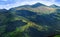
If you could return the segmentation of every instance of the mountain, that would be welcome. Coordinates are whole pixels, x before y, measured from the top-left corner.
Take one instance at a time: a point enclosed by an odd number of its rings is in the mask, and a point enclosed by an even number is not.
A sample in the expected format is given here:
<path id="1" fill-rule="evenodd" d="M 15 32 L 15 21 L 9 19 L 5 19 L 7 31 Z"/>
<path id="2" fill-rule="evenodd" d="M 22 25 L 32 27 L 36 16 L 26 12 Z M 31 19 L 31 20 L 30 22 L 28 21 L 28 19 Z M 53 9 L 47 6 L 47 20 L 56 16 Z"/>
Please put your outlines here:
<path id="1" fill-rule="evenodd" d="M 46 6 L 46 5 L 39 3 L 37 3 L 31 6 L 31 7 L 35 8 L 41 6 Z"/>
<path id="2" fill-rule="evenodd" d="M 58 35 L 56 34 L 60 35 L 60 9 L 55 7 L 58 7 L 54 5 L 54 9 L 51 5 L 51 8 L 50 6 L 46 6 L 46 5 L 39 3 L 37 3 L 33 5 L 25 5 L 13 8 L 12 8 L 8 10 L 4 9 L 0 10 L 0 37 L 52 37 Z"/>
<path id="3" fill-rule="evenodd" d="M 19 8 L 26 7 L 24 8 L 28 7 L 35 8 L 41 6 L 47 6 L 41 3 L 35 3 L 37 4 L 29 5 L 24 5 L 17 7 L 14 8 Z"/>
<path id="4" fill-rule="evenodd" d="M 60 7 L 54 4 L 49 7 L 56 8 L 60 8 Z"/>

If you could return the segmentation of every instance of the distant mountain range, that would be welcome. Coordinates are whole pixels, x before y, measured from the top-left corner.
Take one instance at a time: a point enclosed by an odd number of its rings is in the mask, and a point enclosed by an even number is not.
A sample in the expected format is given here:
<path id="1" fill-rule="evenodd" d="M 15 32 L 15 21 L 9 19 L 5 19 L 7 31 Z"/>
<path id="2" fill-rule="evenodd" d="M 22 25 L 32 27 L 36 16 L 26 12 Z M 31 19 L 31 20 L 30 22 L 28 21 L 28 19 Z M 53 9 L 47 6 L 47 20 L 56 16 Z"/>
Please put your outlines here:
<path id="1" fill-rule="evenodd" d="M 39 3 L 37 3 L 33 5 L 25 5 L 13 8 L 12 8 L 8 10 L 4 9 L 0 9 L 0 37 L 53 37 L 58 34 L 60 35 L 60 6 L 54 5 L 54 4 L 50 6 L 46 6 L 46 5 Z"/>
<path id="2" fill-rule="evenodd" d="M 32 5 L 23 5 L 18 7 L 30 7 L 34 8 L 42 6 L 48 6 L 41 3 L 36 3 Z M 56 8 L 60 7 L 60 6 L 58 6 L 54 4 L 53 4 L 48 7 Z"/>

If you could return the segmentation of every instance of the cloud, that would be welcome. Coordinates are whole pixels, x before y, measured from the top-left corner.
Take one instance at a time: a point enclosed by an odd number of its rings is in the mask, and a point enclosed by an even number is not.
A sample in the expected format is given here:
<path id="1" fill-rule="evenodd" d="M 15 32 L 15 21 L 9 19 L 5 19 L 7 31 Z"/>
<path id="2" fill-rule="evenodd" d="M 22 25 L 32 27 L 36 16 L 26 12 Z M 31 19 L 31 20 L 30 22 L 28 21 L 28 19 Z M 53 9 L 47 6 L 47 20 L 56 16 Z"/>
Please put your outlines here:
<path id="1" fill-rule="evenodd" d="M 0 7 L 1 9 L 5 8 L 6 9 L 10 9 L 11 7 L 15 7 L 27 4 L 31 4 L 29 5 L 34 4 L 38 2 L 42 3 L 49 6 L 50 5 L 55 4 L 59 5 L 60 1 L 60 0 L 0 0 Z"/>
<path id="2" fill-rule="evenodd" d="M 4 0 L 2 1 L 6 1 L 8 0 Z"/>
<path id="3" fill-rule="evenodd" d="M 54 2 L 55 4 L 60 6 L 60 0 L 55 0 Z"/>
<path id="4" fill-rule="evenodd" d="M 15 0 L 0 0 L 0 5 L 2 5 L 13 4 L 17 1 Z"/>

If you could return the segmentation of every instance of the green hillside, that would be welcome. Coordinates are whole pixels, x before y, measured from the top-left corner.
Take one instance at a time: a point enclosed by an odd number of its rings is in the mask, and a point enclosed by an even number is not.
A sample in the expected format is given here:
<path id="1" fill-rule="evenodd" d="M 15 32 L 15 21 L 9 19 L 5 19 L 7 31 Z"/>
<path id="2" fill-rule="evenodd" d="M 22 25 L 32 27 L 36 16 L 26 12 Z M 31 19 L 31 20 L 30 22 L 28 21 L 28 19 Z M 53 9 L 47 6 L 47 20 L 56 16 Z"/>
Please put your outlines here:
<path id="1" fill-rule="evenodd" d="M 0 37 L 52 37 L 54 36 L 57 37 L 54 35 L 58 34 L 60 34 L 60 10 L 57 5 L 57 8 L 56 5 L 48 6 L 44 5 L 40 3 L 36 3 L 38 4 L 30 5 L 26 5 L 13 8 L 9 9 L 11 10 L 6 10 L 4 9 L 0 10 Z M 60 35 L 56 35 L 58 36 Z M 56 7 L 56 8 L 55 9 L 55 7 Z"/>

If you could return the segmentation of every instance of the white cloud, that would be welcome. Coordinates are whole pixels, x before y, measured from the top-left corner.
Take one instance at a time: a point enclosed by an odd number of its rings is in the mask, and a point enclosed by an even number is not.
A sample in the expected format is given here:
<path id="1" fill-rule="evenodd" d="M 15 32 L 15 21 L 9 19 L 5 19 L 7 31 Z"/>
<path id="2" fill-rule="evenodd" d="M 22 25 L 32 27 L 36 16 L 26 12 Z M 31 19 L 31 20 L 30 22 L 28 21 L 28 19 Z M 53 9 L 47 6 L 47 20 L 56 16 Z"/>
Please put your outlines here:
<path id="1" fill-rule="evenodd" d="M 39 2 L 49 6 L 49 5 L 56 4 L 55 1 L 56 0 L 24 0 L 26 1 L 22 0 L 15 0 L 16 2 L 12 4 L 2 5 L 0 5 L 0 9 L 6 8 L 4 9 L 10 9 L 11 7 L 15 7 L 27 4 L 33 5 L 32 4 Z"/>
<path id="2" fill-rule="evenodd" d="M 1 0 L 4 1 L 8 1 L 6 0 Z"/>

